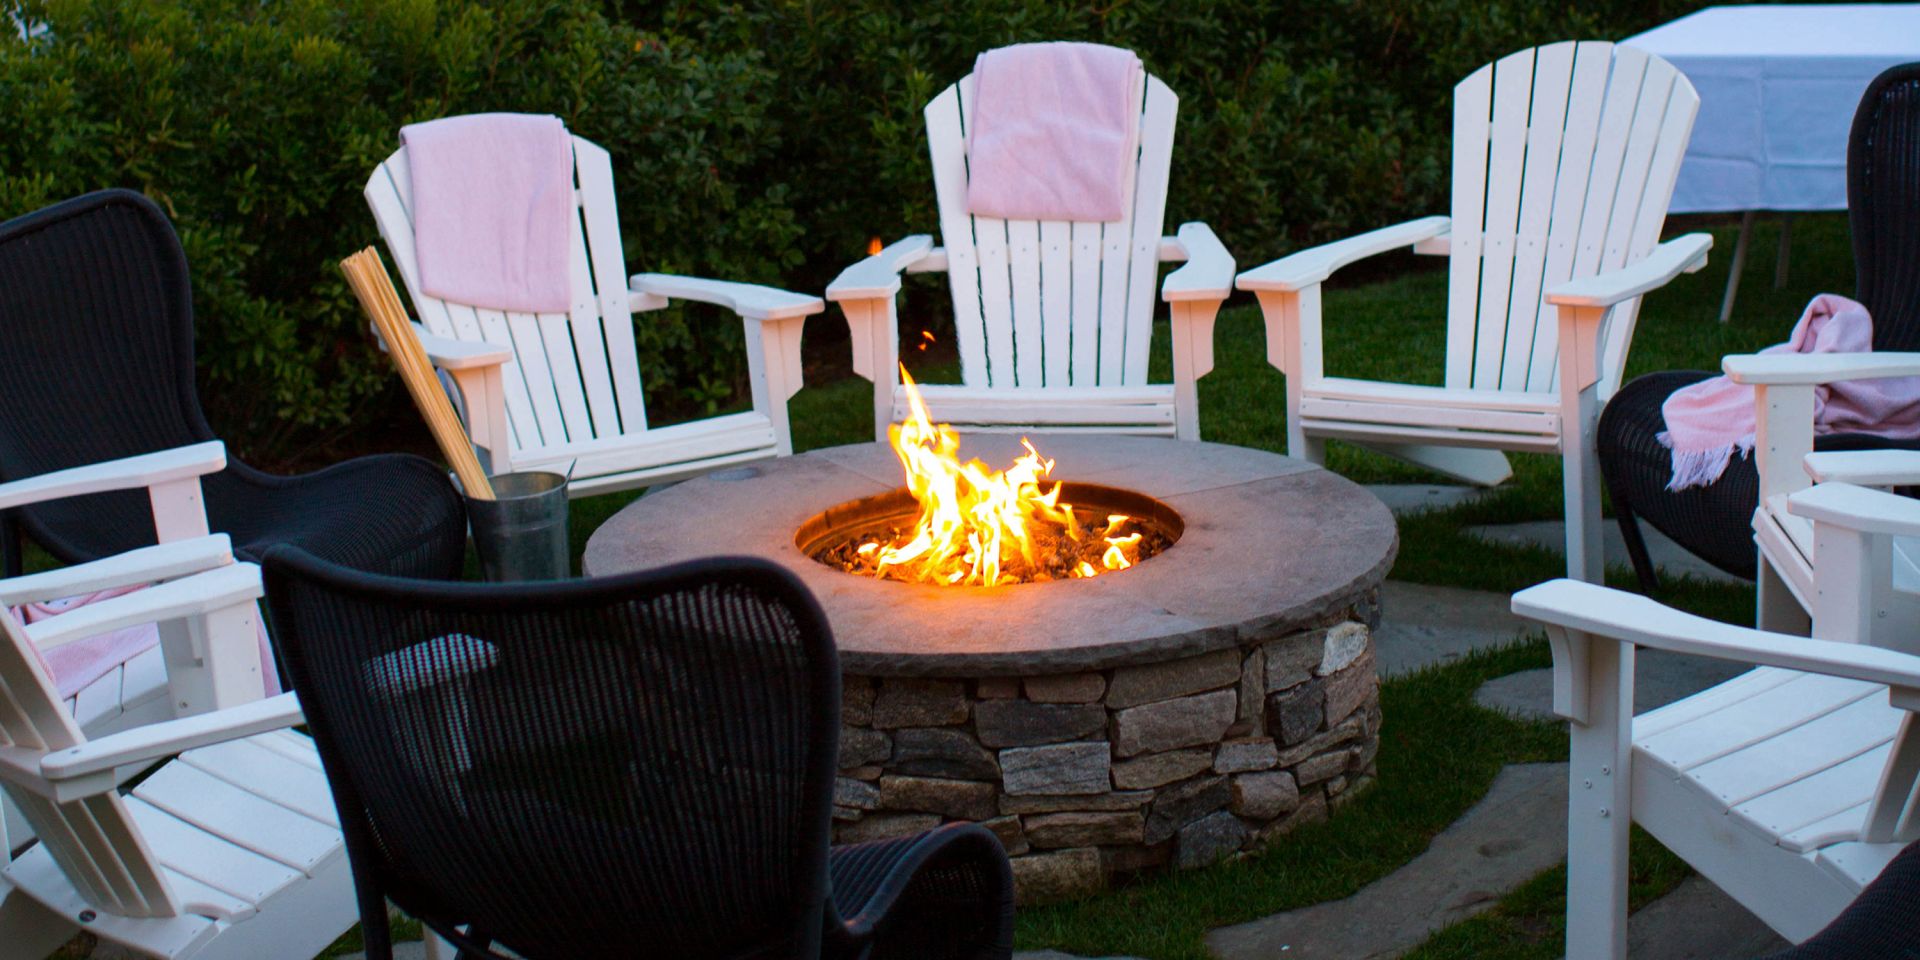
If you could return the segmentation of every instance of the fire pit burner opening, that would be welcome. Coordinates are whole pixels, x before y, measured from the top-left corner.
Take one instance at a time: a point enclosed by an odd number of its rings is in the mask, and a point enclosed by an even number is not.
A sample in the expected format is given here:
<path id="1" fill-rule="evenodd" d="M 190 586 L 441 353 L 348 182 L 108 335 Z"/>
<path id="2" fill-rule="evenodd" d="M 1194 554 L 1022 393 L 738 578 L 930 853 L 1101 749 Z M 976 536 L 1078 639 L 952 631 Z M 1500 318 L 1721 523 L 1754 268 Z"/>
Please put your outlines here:
<path id="1" fill-rule="evenodd" d="M 1106 576 L 1122 571 L 1102 565 L 1109 538 L 1141 536 L 1134 549 L 1134 566 L 1159 554 L 1179 540 L 1185 529 L 1181 516 L 1164 502 L 1134 491 L 1094 484 L 1061 482 L 1058 500 L 1071 505 L 1086 534 L 1078 543 L 1053 530 L 1037 536 L 1035 565 L 1019 582 L 1041 582 L 1090 576 L 1089 569 Z M 811 517 L 797 528 L 793 543 L 803 554 L 827 566 L 858 575 L 910 581 L 915 578 L 878 570 L 877 549 L 860 550 L 868 543 L 900 543 L 922 510 L 906 487 L 889 492 L 841 503 Z M 1110 517 L 1126 518 L 1109 524 Z"/>

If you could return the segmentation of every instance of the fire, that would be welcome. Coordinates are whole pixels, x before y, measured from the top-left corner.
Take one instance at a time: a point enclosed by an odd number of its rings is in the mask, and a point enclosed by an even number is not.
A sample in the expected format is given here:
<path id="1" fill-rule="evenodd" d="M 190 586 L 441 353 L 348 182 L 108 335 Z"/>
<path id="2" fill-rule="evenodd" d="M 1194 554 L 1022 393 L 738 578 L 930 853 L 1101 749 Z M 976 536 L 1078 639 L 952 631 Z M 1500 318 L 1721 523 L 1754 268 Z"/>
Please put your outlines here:
<path id="1" fill-rule="evenodd" d="M 977 459 L 962 463 L 958 460 L 959 436 L 949 425 L 933 423 L 912 378 L 902 366 L 901 374 L 910 406 L 910 417 L 889 429 L 890 442 L 905 471 L 908 489 L 922 511 L 909 530 L 887 542 L 872 538 L 858 545 L 854 554 L 873 563 L 873 575 L 916 582 L 987 586 L 1063 577 L 1084 578 L 1132 566 L 1141 556 L 1143 533 L 1127 514 L 1108 514 L 1104 525 L 1089 522 L 1060 500 L 1060 483 L 1047 484 L 1054 466 L 1024 437 L 1021 442 L 1026 452 L 1004 471 L 993 471 Z"/>

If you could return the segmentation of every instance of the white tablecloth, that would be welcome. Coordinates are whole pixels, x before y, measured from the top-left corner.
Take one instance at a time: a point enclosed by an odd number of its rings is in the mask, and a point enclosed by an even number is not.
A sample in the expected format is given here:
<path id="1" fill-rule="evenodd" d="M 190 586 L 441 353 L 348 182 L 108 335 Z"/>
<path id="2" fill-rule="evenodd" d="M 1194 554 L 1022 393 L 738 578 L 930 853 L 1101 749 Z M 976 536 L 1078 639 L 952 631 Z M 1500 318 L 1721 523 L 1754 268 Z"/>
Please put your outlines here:
<path id="1" fill-rule="evenodd" d="M 1871 79 L 1890 66 L 1920 60 L 1920 3 L 1738 6 L 1710 7 L 1622 42 L 1664 57 L 1689 78 L 1701 96 L 1701 106 L 1671 206 L 1672 212 L 1840 210 L 1846 207 L 1845 160 L 1852 114 Z"/>

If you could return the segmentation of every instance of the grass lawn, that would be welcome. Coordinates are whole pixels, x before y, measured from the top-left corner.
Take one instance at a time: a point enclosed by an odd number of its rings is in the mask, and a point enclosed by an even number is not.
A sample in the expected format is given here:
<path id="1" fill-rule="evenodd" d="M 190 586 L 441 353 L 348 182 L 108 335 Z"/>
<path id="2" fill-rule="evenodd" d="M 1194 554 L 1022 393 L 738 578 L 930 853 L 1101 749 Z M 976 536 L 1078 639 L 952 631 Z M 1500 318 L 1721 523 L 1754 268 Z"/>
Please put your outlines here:
<path id="1" fill-rule="evenodd" d="M 1087 900 L 1021 911 L 1017 936 L 1021 949 L 1051 947 L 1091 956 L 1123 954 L 1162 960 L 1200 960 L 1207 929 L 1348 895 L 1406 862 L 1481 796 L 1505 764 L 1565 759 L 1566 739 L 1558 725 L 1520 721 L 1475 706 L 1471 695 L 1485 679 L 1550 664 L 1543 641 L 1537 640 L 1383 684 L 1384 727 L 1378 782 L 1325 824 L 1305 828 L 1263 855 L 1176 875 L 1154 877 Z M 1792 278 L 1779 290 L 1770 281 L 1778 222 L 1759 224 L 1736 314 L 1729 325 L 1716 322 L 1736 229 L 1713 224 L 1716 247 L 1709 267 L 1651 295 L 1644 304 L 1629 363 L 1629 377 L 1658 369 L 1715 368 L 1723 354 L 1748 352 L 1783 339 L 1805 303 L 1816 292 L 1853 290 L 1852 262 L 1844 216 L 1801 216 L 1794 224 Z M 1558 458 L 1518 454 L 1513 479 L 1492 495 L 1465 506 L 1403 518 L 1395 579 L 1505 593 L 1563 574 L 1563 562 L 1554 551 L 1489 544 L 1465 533 L 1469 526 L 1562 517 Z M 1438 384 L 1443 363 L 1445 273 L 1408 257 L 1408 270 L 1387 280 L 1331 288 L 1326 295 L 1327 369 L 1335 375 Z M 1215 371 L 1201 383 L 1202 431 L 1207 440 L 1279 451 L 1285 447 L 1283 377 L 1265 363 L 1264 334 L 1258 309 L 1238 297 L 1217 323 Z M 1437 934 L 1414 957 L 1551 958 L 1561 955 L 1564 873 L 1556 870 L 1533 880 L 1485 914 Z M 803 450 L 869 439 L 869 385 L 849 379 L 806 387 L 790 404 L 796 447 Z M 1662 600 L 1697 613 L 1734 622 L 1751 622 L 1752 589 L 1668 576 Z M 1445 481 L 1413 468 L 1335 441 L 1329 467 L 1361 483 Z M 1643 836 L 1634 851 L 1635 898 L 1641 902 L 1669 889 L 1687 873 L 1684 866 Z M 634 496 L 626 493 L 573 503 L 576 555 L 593 529 Z M 1168 378 L 1167 330 L 1161 322 L 1154 353 L 1155 379 Z M 1624 557 L 1609 557 L 1608 580 L 1618 587 L 1634 585 Z M 914 370 L 930 382 L 956 379 L 951 363 Z M 914 296 L 940 296 L 935 288 L 911 287 Z M 813 324 L 838 322 L 833 312 Z"/>

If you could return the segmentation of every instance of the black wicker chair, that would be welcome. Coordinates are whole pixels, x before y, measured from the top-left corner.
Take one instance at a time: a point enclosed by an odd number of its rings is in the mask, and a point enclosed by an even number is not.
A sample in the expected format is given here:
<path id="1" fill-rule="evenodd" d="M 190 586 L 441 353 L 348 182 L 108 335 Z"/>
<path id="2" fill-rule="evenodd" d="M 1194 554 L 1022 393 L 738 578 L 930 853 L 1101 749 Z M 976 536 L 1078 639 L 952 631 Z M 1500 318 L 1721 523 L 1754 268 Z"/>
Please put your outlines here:
<path id="1" fill-rule="evenodd" d="M 1636 521 L 1646 521 L 1701 558 L 1730 573 L 1751 579 L 1757 574 L 1751 524 L 1758 497 L 1758 479 L 1753 459 L 1736 457 L 1717 483 L 1671 493 L 1664 488 L 1671 474 L 1669 451 L 1655 439 L 1664 428 L 1661 406 L 1673 391 L 1715 375 L 1706 371 L 1665 371 L 1637 378 L 1622 388 L 1603 411 L 1597 432 L 1598 457 L 1614 509 L 1643 590 L 1654 592 L 1658 581 Z M 1848 201 L 1857 276 L 1856 298 L 1867 307 L 1874 321 L 1874 351 L 1920 351 L 1920 62 L 1891 68 L 1872 81 L 1855 114 L 1848 151 Z M 1817 437 L 1816 450 L 1920 448 L 1920 444 L 1861 434 L 1837 434 Z"/>
<path id="2" fill-rule="evenodd" d="M 1903 849 L 1839 916 L 1820 932 L 1798 945 L 1769 955 L 1762 960 L 1913 960 L 1920 957 L 1920 843 Z"/>
<path id="3" fill-rule="evenodd" d="M 974 824 L 952 824 L 913 837 L 828 849 L 840 716 L 838 657 L 823 612 L 794 576 L 763 560 L 718 559 L 621 577 L 529 584 L 438 583 L 373 576 L 327 564 L 295 548 L 279 546 L 266 555 L 267 591 L 283 652 L 334 792 L 356 881 L 370 958 L 389 958 L 388 899 L 460 948 L 462 957 L 494 957 L 493 944 L 529 958 L 1005 958 L 1011 954 L 1012 880 L 1006 856 L 993 834 Z"/>
<path id="4" fill-rule="evenodd" d="M 188 266 L 178 238 L 157 205 L 131 190 L 108 190 L 82 196 L 0 224 L 0 357 L 7 358 L 0 385 L 0 479 L 9 480 L 212 440 L 195 390 L 193 318 Z M 328 559 L 371 571 L 423 577 L 457 577 L 464 558 L 466 523 L 463 503 L 443 470 L 418 456 L 384 455 L 359 458 L 292 478 L 266 474 L 230 459 L 227 469 L 201 479 L 209 527 L 231 535 L 237 553 L 254 560 L 272 543 L 296 543 Z M 144 490 L 87 495 L 11 511 L 0 522 L 7 576 L 20 572 L 22 531 L 64 563 L 95 560 L 155 542 L 153 520 Z"/>

